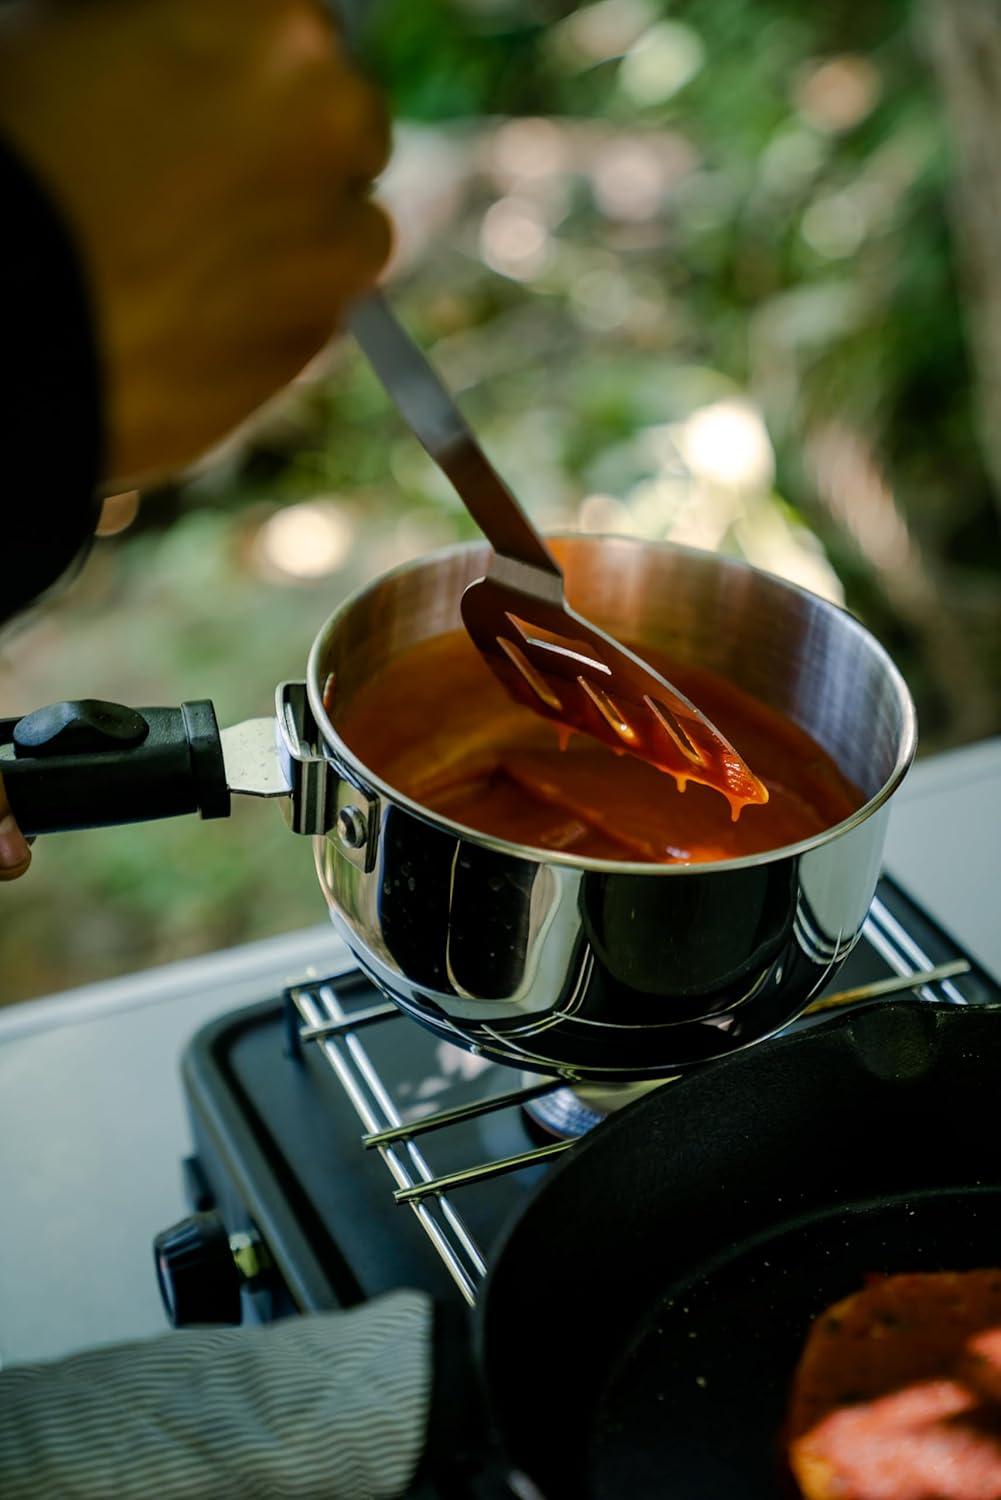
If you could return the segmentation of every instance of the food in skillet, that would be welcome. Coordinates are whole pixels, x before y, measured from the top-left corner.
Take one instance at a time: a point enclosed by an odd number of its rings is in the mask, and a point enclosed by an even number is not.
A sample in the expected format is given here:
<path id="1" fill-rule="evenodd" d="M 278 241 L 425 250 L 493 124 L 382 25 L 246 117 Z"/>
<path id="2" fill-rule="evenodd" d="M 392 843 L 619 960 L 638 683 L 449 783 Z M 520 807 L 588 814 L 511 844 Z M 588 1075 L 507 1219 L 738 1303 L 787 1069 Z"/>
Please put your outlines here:
<path id="1" fill-rule="evenodd" d="M 958 1273 L 906 1274 L 877 1279 L 864 1290 L 832 1306 L 815 1320 L 795 1375 L 787 1422 L 788 1460 L 804 1500 L 1001 1500 L 1001 1268 Z"/>
<path id="2" fill-rule="evenodd" d="M 798 726 L 713 673 L 672 661 L 644 645 L 637 649 L 708 716 L 760 776 L 768 790 L 767 804 L 745 806 L 735 822 L 725 800 L 708 787 L 690 783 L 682 793 L 671 777 L 635 757 L 618 754 L 586 737 L 570 735 L 508 697 L 463 631 L 456 631 L 420 643 L 390 662 L 345 703 L 339 703 L 335 687 L 329 707 L 341 736 L 363 761 L 397 791 L 464 826 L 526 846 L 587 857 L 662 863 L 722 860 L 782 847 L 812 836 L 850 816 L 864 800 L 827 754 Z"/>

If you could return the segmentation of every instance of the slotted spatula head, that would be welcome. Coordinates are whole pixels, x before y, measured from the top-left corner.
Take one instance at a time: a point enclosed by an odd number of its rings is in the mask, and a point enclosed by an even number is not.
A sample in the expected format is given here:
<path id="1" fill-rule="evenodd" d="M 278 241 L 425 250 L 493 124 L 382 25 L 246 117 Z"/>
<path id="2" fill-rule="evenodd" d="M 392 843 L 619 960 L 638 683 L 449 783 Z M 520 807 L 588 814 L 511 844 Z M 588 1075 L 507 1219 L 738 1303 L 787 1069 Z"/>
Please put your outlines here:
<path id="1" fill-rule="evenodd" d="M 451 482 L 495 550 L 486 578 L 469 585 L 461 601 L 462 618 L 473 641 L 513 697 L 566 729 L 586 734 L 616 750 L 649 761 L 675 778 L 680 788 L 695 780 L 723 793 L 735 820 L 744 805 L 768 802 L 768 792 L 737 752 L 696 707 L 636 655 L 574 613 L 565 602 L 561 568 L 515 498 L 482 451 L 445 387 L 383 299 L 373 294 L 354 309 L 350 326 L 409 427 Z"/>
<path id="2" fill-rule="evenodd" d="M 744 806 L 768 802 L 768 791 L 735 749 L 697 707 L 639 657 L 575 613 L 564 600 L 557 580 L 540 580 L 547 597 L 530 593 L 490 575 L 467 586 L 460 605 L 465 627 L 492 670 L 514 698 L 568 730 L 585 734 L 614 750 L 646 760 L 672 776 L 682 791 L 690 781 L 710 786 L 726 797 L 735 820 Z"/>

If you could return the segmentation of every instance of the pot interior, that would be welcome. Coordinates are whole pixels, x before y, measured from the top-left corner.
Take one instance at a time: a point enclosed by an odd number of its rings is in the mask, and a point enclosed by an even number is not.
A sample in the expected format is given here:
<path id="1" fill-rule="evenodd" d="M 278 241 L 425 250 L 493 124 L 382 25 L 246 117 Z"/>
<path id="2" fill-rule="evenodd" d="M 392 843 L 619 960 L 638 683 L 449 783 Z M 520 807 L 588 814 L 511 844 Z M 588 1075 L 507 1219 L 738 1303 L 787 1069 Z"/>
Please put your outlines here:
<path id="1" fill-rule="evenodd" d="M 677 660 L 710 669 L 794 721 L 820 744 L 869 801 L 906 768 L 915 747 L 914 710 L 906 687 L 883 648 L 855 619 L 829 603 L 745 564 L 708 553 L 635 539 L 575 535 L 548 539 L 565 570 L 567 599 L 581 614 L 629 645 L 654 647 Z M 336 674 L 338 711 L 350 704 L 353 694 L 406 648 L 460 627 L 459 602 L 465 585 L 484 574 L 491 551 L 486 544 L 474 544 L 429 556 L 375 581 L 336 612 L 317 640 L 310 663 L 314 705 L 318 705 L 328 673 Z M 333 724 L 321 714 L 324 730 L 337 745 L 336 710 Z"/>

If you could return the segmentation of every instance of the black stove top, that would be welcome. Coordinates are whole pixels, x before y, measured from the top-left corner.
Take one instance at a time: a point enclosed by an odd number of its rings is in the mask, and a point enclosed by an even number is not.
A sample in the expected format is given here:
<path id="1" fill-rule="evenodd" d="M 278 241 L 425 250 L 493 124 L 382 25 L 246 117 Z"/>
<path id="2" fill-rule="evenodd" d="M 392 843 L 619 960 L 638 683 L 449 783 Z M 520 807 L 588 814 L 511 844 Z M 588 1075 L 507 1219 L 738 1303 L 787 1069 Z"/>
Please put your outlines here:
<path id="1" fill-rule="evenodd" d="M 390 1148 L 396 1182 L 379 1151 L 362 1147 L 364 1130 L 408 1123 L 522 1089 L 533 1080 L 441 1041 L 396 1011 L 358 972 L 350 970 L 224 1017 L 198 1033 L 185 1054 L 184 1079 L 197 1150 L 185 1165 L 192 1207 L 216 1212 L 229 1234 L 247 1235 L 266 1246 L 266 1268 L 243 1287 L 242 1314 L 256 1319 L 349 1305 L 399 1286 L 420 1287 L 440 1298 L 471 1300 L 494 1240 L 550 1167 L 551 1155 L 518 1170 L 426 1197 L 417 1212 L 394 1201 L 394 1188 L 532 1152 L 546 1143 L 551 1154 L 560 1148 L 516 1105 L 459 1121 Z M 839 993 L 964 959 L 954 943 L 891 883 L 883 880 L 863 938 L 829 987 Z M 973 964 L 967 971 L 918 989 L 925 997 L 972 1005 L 1001 999 L 997 986 Z M 364 1125 L 330 1060 L 335 1054 L 367 1117 Z M 435 1237 L 460 1264 L 456 1280 L 440 1256 Z M 349 1034 L 337 1019 L 343 1013 L 353 1024 Z M 822 1024 L 821 1014 L 795 1024 Z"/>

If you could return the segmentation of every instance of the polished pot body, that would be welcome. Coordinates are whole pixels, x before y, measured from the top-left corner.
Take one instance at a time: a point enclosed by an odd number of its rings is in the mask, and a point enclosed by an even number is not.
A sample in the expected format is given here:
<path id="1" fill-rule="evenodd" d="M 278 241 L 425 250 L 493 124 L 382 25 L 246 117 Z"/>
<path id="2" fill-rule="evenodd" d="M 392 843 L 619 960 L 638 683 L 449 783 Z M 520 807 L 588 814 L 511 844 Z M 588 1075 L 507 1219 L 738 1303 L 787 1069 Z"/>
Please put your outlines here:
<path id="1" fill-rule="evenodd" d="M 490 552 L 479 544 L 450 549 L 385 575 L 342 606 L 321 631 L 310 657 L 308 693 L 322 748 L 338 775 L 336 823 L 317 844 L 317 869 L 333 916 L 362 967 L 405 1010 L 444 1037 L 516 1066 L 611 1083 L 654 1078 L 733 1052 L 773 1033 L 795 1017 L 843 961 L 860 934 L 878 879 L 890 798 L 914 755 L 916 721 L 906 686 L 884 651 L 856 620 L 823 600 L 738 562 L 688 549 L 621 538 L 574 536 L 555 541 L 572 605 L 612 635 L 712 669 L 795 721 L 814 737 L 865 795 L 865 805 L 846 822 L 798 845 L 722 863 L 666 866 L 590 860 L 528 850 L 461 827 L 396 793 L 350 752 L 324 708 L 324 684 L 335 674 L 338 706 L 401 650 L 460 625 L 458 604 L 464 585 L 483 575 Z"/>

